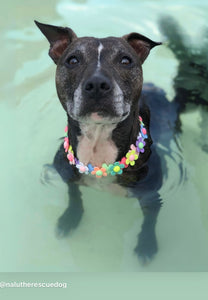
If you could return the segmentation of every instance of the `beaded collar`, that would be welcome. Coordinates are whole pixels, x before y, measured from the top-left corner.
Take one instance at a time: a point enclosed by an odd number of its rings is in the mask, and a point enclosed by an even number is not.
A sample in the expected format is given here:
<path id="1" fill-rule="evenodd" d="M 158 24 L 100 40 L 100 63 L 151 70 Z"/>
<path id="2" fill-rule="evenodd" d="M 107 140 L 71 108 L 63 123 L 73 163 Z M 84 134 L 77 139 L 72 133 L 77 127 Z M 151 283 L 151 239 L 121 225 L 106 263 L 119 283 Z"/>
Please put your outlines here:
<path id="1" fill-rule="evenodd" d="M 123 173 L 123 169 L 127 168 L 130 166 L 134 166 L 136 161 L 139 157 L 142 152 L 143 154 L 145 150 L 144 147 L 146 145 L 145 141 L 148 137 L 146 127 L 145 129 L 143 121 L 140 115 L 139 118 L 140 130 L 136 140 L 136 145 L 131 145 L 129 150 L 125 156 L 119 161 L 117 161 L 112 164 L 107 165 L 106 163 L 103 163 L 101 167 L 93 166 L 90 164 L 85 165 L 77 159 L 74 155 L 74 153 L 72 147 L 69 142 L 68 136 L 67 135 L 64 139 L 64 147 L 65 151 L 67 154 L 67 160 L 68 158 L 70 164 L 76 166 L 80 173 L 86 174 L 90 174 L 95 176 L 98 178 L 105 177 L 109 175 L 115 176 L 116 174 L 120 175 Z M 68 126 L 66 126 L 65 128 L 66 136 L 68 132 Z"/>

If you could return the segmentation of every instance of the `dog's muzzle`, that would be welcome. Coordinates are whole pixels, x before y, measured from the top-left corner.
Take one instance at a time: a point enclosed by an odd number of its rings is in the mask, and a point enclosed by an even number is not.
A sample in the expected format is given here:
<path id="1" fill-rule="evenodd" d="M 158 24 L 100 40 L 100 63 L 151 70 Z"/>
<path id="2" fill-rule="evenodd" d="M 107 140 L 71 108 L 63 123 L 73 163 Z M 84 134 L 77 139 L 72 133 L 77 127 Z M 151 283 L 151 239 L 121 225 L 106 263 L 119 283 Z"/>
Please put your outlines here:
<path id="1" fill-rule="evenodd" d="M 73 114 L 74 118 L 80 121 L 80 119 L 91 119 L 92 116 L 98 123 L 98 118 L 102 122 L 101 117 L 104 123 L 108 118 L 108 120 L 113 119 L 115 124 L 126 118 L 129 112 L 130 107 L 124 103 L 124 96 L 122 91 L 114 79 L 110 79 L 109 77 L 102 73 L 95 73 L 89 77 L 85 80 L 83 80 L 75 91 L 74 95 L 73 104 Z"/>

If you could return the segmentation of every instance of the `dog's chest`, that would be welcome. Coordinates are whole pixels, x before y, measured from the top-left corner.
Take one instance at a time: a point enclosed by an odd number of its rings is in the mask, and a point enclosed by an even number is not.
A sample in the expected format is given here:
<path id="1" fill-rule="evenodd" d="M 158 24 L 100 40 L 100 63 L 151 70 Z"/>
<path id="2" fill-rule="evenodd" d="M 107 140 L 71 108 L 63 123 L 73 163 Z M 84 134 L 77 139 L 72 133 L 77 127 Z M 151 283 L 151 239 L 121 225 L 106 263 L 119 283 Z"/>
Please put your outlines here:
<path id="1" fill-rule="evenodd" d="M 112 139 L 112 132 L 115 127 L 114 125 L 104 124 L 88 124 L 81 126 L 81 135 L 78 139 L 77 154 L 79 160 L 86 165 L 90 163 L 94 166 L 101 167 L 103 163 L 109 164 L 114 163 L 116 159 L 118 154 L 118 150 L 115 144 Z"/>
<path id="2" fill-rule="evenodd" d="M 107 177 L 97 178 L 94 176 L 82 174 L 82 175 L 79 182 L 78 183 L 85 186 L 90 187 L 94 189 L 102 192 L 106 192 L 117 196 L 127 197 L 128 196 L 128 192 L 127 188 L 122 186 L 117 183 L 116 176 L 112 176 L 108 175 Z"/>
<path id="3" fill-rule="evenodd" d="M 78 138 L 77 155 L 79 160 L 86 165 L 90 163 L 94 166 L 101 167 L 103 163 L 109 164 L 114 163 L 116 159 L 118 154 L 118 150 L 115 144 L 112 139 L 112 132 L 116 125 L 96 124 L 88 124 L 90 125 L 80 127 L 82 135 Z M 98 178 L 88 175 L 82 174 L 79 184 L 91 187 L 96 190 L 109 192 L 116 195 L 123 196 L 127 196 L 127 189 L 122 187 L 118 183 L 117 185 L 116 177 L 110 175 L 106 177 Z"/>

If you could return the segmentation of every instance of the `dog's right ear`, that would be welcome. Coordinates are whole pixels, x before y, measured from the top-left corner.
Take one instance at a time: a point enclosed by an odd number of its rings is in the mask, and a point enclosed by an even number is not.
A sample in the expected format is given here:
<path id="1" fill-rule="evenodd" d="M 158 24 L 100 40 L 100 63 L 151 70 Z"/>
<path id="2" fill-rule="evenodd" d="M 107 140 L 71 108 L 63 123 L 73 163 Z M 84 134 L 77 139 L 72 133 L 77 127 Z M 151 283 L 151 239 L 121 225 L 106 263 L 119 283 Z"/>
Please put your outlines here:
<path id="1" fill-rule="evenodd" d="M 76 34 L 69 28 L 67 27 L 62 27 L 44 24 L 34 21 L 37 26 L 40 30 L 45 36 L 49 42 L 50 44 L 49 55 L 53 60 L 56 64 L 63 53 L 68 46 L 73 40 L 77 38 Z"/>

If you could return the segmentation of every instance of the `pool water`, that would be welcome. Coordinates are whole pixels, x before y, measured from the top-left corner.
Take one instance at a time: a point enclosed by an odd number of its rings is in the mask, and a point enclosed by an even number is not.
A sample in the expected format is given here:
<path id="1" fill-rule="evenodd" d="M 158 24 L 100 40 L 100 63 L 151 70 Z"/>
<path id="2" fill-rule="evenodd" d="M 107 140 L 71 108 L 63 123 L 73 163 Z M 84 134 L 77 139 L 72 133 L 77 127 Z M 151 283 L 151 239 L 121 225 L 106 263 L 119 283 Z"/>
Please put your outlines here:
<path id="1" fill-rule="evenodd" d="M 6 13 L 1 19 L 2 58 L 0 116 L 1 145 L 0 149 L 1 165 L 0 181 L 1 189 L 1 213 L 0 222 L 1 230 L 0 267 L 1 272 L 64 271 L 134 271 L 138 272 L 155 271 L 208 271 L 208 187 L 207 183 L 208 153 L 202 149 L 202 143 L 206 136 L 208 123 L 202 125 L 202 120 L 208 113 L 201 105 L 181 114 L 182 131 L 178 141 L 182 150 L 177 147 L 175 141 L 171 141 L 171 148 L 175 155 L 175 161 L 166 155 L 165 159 L 168 167 L 168 174 L 160 191 L 163 201 L 163 205 L 158 218 L 156 230 L 159 250 L 152 261 L 145 265 L 141 264 L 134 252 L 143 217 L 137 198 L 125 198 L 118 195 L 112 196 L 106 192 L 100 192 L 91 188 L 81 187 L 84 199 L 84 214 L 80 224 L 68 237 L 61 239 L 56 238 L 55 229 L 57 220 L 67 207 L 68 202 L 67 187 L 55 173 L 48 185 L 42 179 L 43 165 L 52 161 L 60 142 L 66 122 L 65 112 L 59 103 L 55 88 L 55 66 L 47 54 L 49 45 L 32 21 L 35 19 L 44 23 L 70 27 L 80 36 L 90 35 L 100 37 L 113 35 L 120 36 L 134 31 L 139 32 L 157 41 L 165 40 L 158 27 L 158 19 L 162 13 L 173 16 L 190 36 L 194 43 L 207 22 L 208 8 L 207 1 L 176 1 L 172 3 L 162 0 L 157 1 L 117 0 L 111 1 L 85 0 L 21 1 L 17 3 L 10 0 L 3 3 L 5 11 L 9 11 L 9 19 Z M 177 71 L 178 62 L 171 51 L 165 45 L 153 50 L 143 67 L 145 81 L 154 83 L 165 91 L 170 102 L 174 98 L 174 91 L 172 81 Z M 177 166 L 178 156 L 182 157 L 184 169 L 182 179 Z"/>

